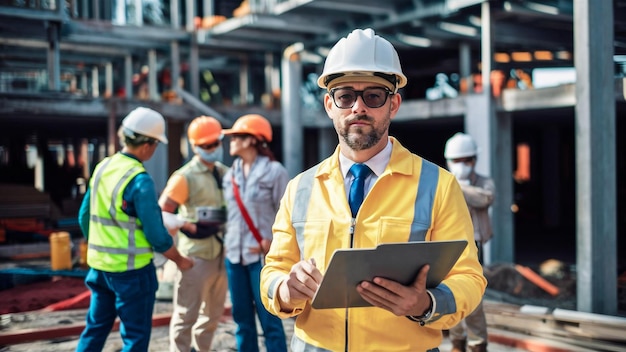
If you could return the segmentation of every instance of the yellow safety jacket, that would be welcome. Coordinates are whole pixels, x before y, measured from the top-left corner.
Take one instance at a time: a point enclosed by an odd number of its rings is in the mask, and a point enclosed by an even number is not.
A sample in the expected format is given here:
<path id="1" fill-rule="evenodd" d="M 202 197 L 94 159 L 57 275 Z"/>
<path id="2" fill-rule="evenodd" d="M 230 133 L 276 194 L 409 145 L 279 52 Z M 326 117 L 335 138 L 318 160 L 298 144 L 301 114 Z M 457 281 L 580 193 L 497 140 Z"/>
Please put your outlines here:
<path id="1" fill-rule="evenodd" d="M 131 180 L 140 173 L 145 172 L 144 166 L 137 160 L 120 153 L 118 153 L 105 159 L 97 165 L 90 183 L 91 194 L 88 248 L 88 265 L 95 269 L 110 272 L 120 272 L 138 269 L 148 265 L 153 257 L 152 249 L 142 229 L 140 220 L 127 214 L 122 210 L 124 190 Z"/>
<path id="2" fill-rule="evenodd" d="M 270 312 L 282 318 L 297 316 L 294 332 L 296 338 L 292 344 L 293 351 L 427 351 L 440 345 L 442 338 L 441 330 L 455 325 L 475 309 L 481 300 L 486 284 L 477 256 L 477 249 L 473 240 L 473 228 L 465 200 L 458 184 L 450 173 L 410 152 L 395 139 L 390 137 L 393 146 L 389 164 L 367 194 L 353 224 L 339 163 L 339 149 L 329 158 L 289 182 L 273 227 L 274 239 L 261 274 L 261 295 L 263 303 Z M 397 316 L 386 310 L 374 307 L 339 309 L 313 309 L 309 300 L 292 312 L 281 312 L 277 294 L 278 285 L 285 279 L 293 265 L 304 259 L 314 258 L 318 269 L 324 274 L 334 250 L 342 248 L 373 248 L 382 243 L 417 241 L 441 241 L 465 239 L 469 244 L 447 276 L 440 285 L 429 290 L 435 298 L 433 318 L 423 326 L 402 316 Z"/>

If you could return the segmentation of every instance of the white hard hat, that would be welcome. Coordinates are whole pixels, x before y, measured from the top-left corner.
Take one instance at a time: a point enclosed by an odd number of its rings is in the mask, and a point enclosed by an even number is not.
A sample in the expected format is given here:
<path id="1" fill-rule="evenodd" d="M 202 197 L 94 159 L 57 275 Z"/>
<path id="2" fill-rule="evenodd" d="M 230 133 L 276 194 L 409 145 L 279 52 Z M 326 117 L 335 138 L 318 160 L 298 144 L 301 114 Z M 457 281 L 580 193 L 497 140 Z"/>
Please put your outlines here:
<path id="1" fill-rule="evenodd" d="M 168 140 L 165 134 L 165 120 L 161 114 L 151 109 L 143 107 L 138 107 L 129 113 L 122 122 L 122 126 L 134 132 L 144 136 L 156 139 L 167 145 Z"/>
<path id="2" fill-rule="evenodd" d="M 470 135 L 458 132 L 460 133 L 457 133 L 447 141 L 445 146 L 444 157 L 449 160 L 469 157 L 476 156 L 478 152 L 477 146 L 474 140 Z"/>
<path id="3" fill-rule="evenodd" d="M 395 93 L 400 88 L 404 87 L 407 83 L 407 79 L 402 71 L 398 55 L 392 44 L 385 39 L 375 34 L 374 30 L 369 29 L 355 29 L 346 37 L 339 40 L 330 51 L 326 59 L 323 71 L 317 82 L 320 88 L 330 89 L 339 82 L 355 81 L 360 82 L 378 82 L 385 85 Z"/>

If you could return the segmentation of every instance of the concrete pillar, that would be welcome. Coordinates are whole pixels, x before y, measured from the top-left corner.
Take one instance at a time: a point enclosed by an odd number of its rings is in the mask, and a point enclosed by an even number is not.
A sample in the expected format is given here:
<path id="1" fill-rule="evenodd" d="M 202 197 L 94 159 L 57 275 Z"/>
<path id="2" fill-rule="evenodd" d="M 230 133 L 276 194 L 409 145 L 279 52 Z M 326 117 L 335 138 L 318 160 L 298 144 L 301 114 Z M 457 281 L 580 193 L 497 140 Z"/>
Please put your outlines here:
<path id="1" fill-rule="evenodd" d="M 473 91 L 473 81 L 471 75 L 471 62 L 472 64 L 471 55 L 471 48 L 469 42 L 462 42 L 459 46 L 459 61 L 460 65 L 459 70 L 459 77 L 461 82 L 466 82 L 467 86 L 467 91 L 469 92 Z"/>
<path id="2" fill-rule="evenodd" d="M 100 96 L 99 85 L 99 70 L 97 66 L 95 66 L 92 68 L 91 89 L 92 97 L 96 98 Z"/>
<path id="3" fill-rule="evenodd" d="M 493 177 L 496 188 L 496 197 L 491 209 L 494 237 L 485 248 L 485 264 L 492 262 L 514 262 L 514 222 L 510 207 L 513 201 L 512 158 L 512 125 L 510 115 L 506 114 L 496 115 L 489 77 L 491 72 L 493 53 L 493 44 L 492 37 L 493 29 L 489 2 L 483 2 L 481 10 L 482 27 L 481 40 L 481 52 L 483 93 L 479 95 L 466 95 L 466 102 L 465 131 L 475 139 L 478 145 L 479 151 L 476 168 L 477 173 Z"/>
<path id="4" fill-rule="evenodd" d="M 170 44 L 170 54 L 171 66 L 170 70 L 171 74 L 171 85 L 170 89 L 174 91 L 179 87 L 180 73 L 180 52 L 179 43 L 176 41 L 171 41 Z"/>
<path id="5" fill-rule="evenodd" d="M 200 85 L 199 62 L 199 50 L 196 36 L 192 34 L 191 39 L 191 43 L 189 49 L 189 68 L 188 72 L 189 76 L 189 89 L 191 94 L 194 98 L 198 98 L 200 93 Z"/>
<path id="6" fill-rule="evenodd" d="M 113 92 L 114 88 L 113 75 L 113 66 L 111 62 L 107 62 L 105 65 L 105 97 L 108 98 L 112 97 L 114 93 Z"/>
<path id="7" fill-rule="evenodd" d="M 148 51 L 148 65 L 149 69 L 148 76 L 148 84 L 149 94 L 150 100 L 155 101 L 160 101 L 160 96 L 158 91 L 157 80 L 157 55 L 156 50 L 152 49 Z"/>
<path id="8" fill-rule="evenodd" d="M 574 52 L 577 81 L 576 86 L 576 120 L 575 124 L 576 162 L 577 288 L 577 307 L 578 311 L 612 315 L 617 315 L 617 237 L 616 182 L 616 128 L 613 51 L 614 46 L 613 17 L 613 1 L 577 0 L 574 4 Z"/>
<path id="9" fill-rule="evenodd" d="M 282 87 L 281 98 L 283 133 L 282 137 L 283 143 L 283 150 L 284 164 L 290 177 L 294 177 L 303 170 L 303 128 L 301 120 L 301 98 L 299 93 L 302 85 L 302 64 L 300 60 L 299 51 L 303 49 L 301 44 L 293 44 L 284 51 L 282 61 Z"/>
<path id="10" fill-rule="evenodd" d="M 179 0 L 170 0 L 170 19 L 171 27 L 174 29 L 179 29 L 180 27 L 180 5 Z"/>
<path id="11" fill-rule="evenodd" d="M 80 88 L 85 95 L 87 95 L 89 91 L 89 87 L 88 81 L 87 72 L 83 72 L 81 73 L 80 82 Z"/>
<path id="12" fill-rule="evenodd" d="M 196 1 L 194 0 L 186 0 L 185 6 L 186 10 L 186 30 L 193 33 L 195 29 L 194 20 L 195 15 L 196 17 Z M 194 41 L 196 40 L 192 40 L 192 44 Z M 195 35 L 191 36 L 194 37 Z"/>
<path id="13" fill-rule="evenodd" d="M 109 115 L 107 121 L 107 133 L 106 150 L 107 156 L 111 156 L 118 150 L 119 142 L 117 134 L 117 106 L 114 101 L 110 101 L 109 106 Z"/>
<path id="14" fill-rule="evenodd" d="M 134 10 L 135 8 L 134 15 L 134 24 L 137 26 L 142 26 L 143 24 L 143 11 L 142 0 L 134 0 Z"/>
<path id="15" fill-rule="evenodd" d="M 209 17 L 214 16 L 215 11 L 214 10 L 214 1 L 212 0 L 203 0 L 203 17 Z"/>
<path id="16" fill-rule="evenodd" d="M 250 70 L 248 57 L 241 56 L 240 60 L 239 85 L 240 105 L 248 105 L 249 101 L 250 91 L 249 83 L 250 77 Z"/>
<path id="17" fill-rule="evenodd" d="M 48 82 L 48 88 L 53 91 L 60 91 L 60 63 L 59 40 L 59 29 L 57 24 L 53 22 L 49 22 L 47 28 L 48 41 L 47 58 Z"/>
<path id="18" fill-rule="evenodd" d="M 118 25 L 126 25 L 126 12 L 127 14 L 126 0 L 115 0 L 114 9 L 113 24 Z"/>
<path id="19" fill-rule="evenodd" d="M 132 60 L 132 56 L 127 54 L 124 58 L 124 79 L 125 95 L 127 99 L 132 99 L 133 97 L 133 88 L 132 79 L 133 73 Z"/>

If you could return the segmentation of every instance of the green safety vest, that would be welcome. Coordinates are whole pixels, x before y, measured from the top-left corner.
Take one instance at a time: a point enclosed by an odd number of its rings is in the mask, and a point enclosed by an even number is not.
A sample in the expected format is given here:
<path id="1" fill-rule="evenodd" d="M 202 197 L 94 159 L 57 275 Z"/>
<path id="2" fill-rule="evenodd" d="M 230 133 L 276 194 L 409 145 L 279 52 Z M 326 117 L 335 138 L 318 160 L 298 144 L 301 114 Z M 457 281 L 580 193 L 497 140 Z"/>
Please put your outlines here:
<path id="1" fill-rule="evenodd" d="M 89 266 L 95 269 L 110 272 L 120 272 L 142 268 L 151 262 L 153 255 L 151 245 L 147 240 L 142 228 L 140 220 L 127 214 L 122 210 L 124 189 L 136 175 L 145 171 L 142 163 L 135 159 L 120 153 L 110 156 L 106 158 L 96 166 L 93 177 L 90 182 L 91 195 L 90 202 L 90 218 L 87 261 Z"/>

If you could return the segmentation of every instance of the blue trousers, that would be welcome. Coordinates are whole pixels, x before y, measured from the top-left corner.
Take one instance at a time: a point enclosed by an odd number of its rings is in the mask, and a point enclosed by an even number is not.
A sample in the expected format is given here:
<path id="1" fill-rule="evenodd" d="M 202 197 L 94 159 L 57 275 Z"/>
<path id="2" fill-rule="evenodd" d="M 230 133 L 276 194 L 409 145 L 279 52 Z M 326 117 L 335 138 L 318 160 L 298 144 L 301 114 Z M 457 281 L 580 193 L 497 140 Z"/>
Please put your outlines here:
<path id="1" fill-rule="evenodd" d="M 126 352 L 135 351 L 148 351 L 152 326 L 152 317 L 155 300 L 155 295 L 158 285 L 155 266 L 151 263 L 140 269 L 125 272 L 113 273 L 90 269 L 85 279 L 85 283 L 91 291 L 91 297 L 90 306 L 86 318 L 86 326 L 80 337 L 76 352 L 87 352 L 102 351 L 115 320 L 119 315 L 120 321 L 120 332 L 124 345 L 122 351 Z"/>
<path id="2" fill-rule="evenodd" d="M 229 288 L 232 304 L 232 314 L 234 320 L 238 325 L 235 336 L 239 352 L 259 352 L 258 340 L 255 315 L 255 311 L 258 316 L 264 334 L 266 347 L 267 351 L 276 352 L 287 352 L 285 333 L 283 327 L 282 320 L 268 312 L 264 307 L 261 301 L 260 294 L 260 274 L 262 267 L 261 261 L 247 265 L 235 264 L 226 259 L 226 269 L 228 277 Z"/>

